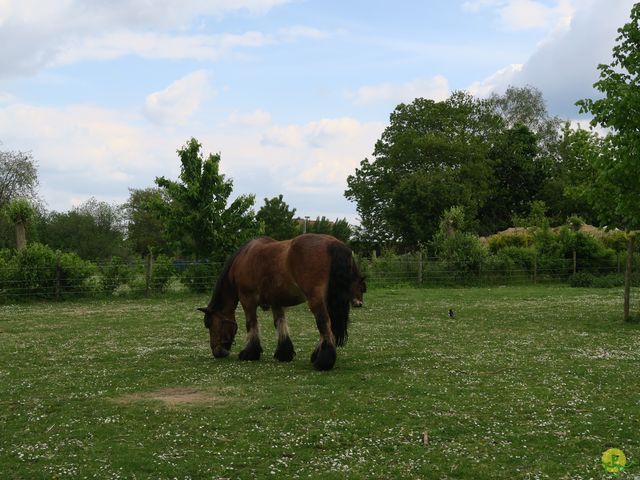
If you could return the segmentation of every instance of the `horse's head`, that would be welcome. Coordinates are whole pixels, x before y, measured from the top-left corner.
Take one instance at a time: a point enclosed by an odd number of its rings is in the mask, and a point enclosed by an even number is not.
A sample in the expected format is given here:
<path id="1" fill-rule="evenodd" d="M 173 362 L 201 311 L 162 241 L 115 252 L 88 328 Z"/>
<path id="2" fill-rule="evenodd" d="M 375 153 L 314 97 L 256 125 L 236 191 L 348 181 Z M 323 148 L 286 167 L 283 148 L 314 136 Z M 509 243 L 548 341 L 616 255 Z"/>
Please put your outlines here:
<path id="1" fill-rule="evenodd" d="M 222 358 L 228 356 L 236 334 L 238 326 L 235 320 L 226 318 L 219 311 L 214 311 L 210 307 L 198 308 L 198 310 L 204 313 L 204 326 L 209 329 L 210 335 L 210 344 L 213 356 L 217 358 Z"/>
<path id="2" fill-rule="evenodd" d="M 351 292 L 351 305 L 354 307 L 363 307 L 363 296 L 366 291 L 366 286 L 365 277 L 358 273 L 352 280 L 350 288 Z"/>

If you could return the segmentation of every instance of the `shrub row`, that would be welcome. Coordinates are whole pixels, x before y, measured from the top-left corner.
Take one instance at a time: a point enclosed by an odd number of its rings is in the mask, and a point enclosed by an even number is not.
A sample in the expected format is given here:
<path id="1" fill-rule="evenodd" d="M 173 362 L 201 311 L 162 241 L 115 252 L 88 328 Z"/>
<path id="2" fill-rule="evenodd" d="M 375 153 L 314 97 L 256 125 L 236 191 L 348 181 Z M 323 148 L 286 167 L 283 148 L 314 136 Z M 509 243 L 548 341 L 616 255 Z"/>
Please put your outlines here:
<path id="1" fill-rule="evenodd" d="M 218 271 L 217 266 L 207 263 L 194 263 L 178 264 L 168 257 L 161 255 L 154 259 L 149 272 L 146 266 L 146 262 L 142 259 L 129 260 L 113 256 L 108 262 L 99 264 L 81 259 L 78 255 L 54 250 L 47 246 L 37 243 L 31 243 L 24 249 L 19 251 L 4 249 L 0 251 L 0 299 L 41 298 L 62 298 L 81 295 L 90 296 L 128 294 L 186 290 L 200 293 L 210 291 Z"/>

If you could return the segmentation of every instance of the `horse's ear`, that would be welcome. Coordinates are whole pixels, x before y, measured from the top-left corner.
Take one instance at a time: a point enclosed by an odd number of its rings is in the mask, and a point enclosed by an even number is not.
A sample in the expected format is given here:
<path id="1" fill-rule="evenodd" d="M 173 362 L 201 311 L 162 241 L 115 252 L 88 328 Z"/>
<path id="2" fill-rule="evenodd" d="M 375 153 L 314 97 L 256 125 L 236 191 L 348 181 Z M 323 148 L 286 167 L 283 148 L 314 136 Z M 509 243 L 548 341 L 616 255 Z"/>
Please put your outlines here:
<path id="1" fill-rule="evenodd" d="M 210 311 L 209 307 L 200 307 L 196 309 L 206 314 L 209 313 L 210 313 Z"/>

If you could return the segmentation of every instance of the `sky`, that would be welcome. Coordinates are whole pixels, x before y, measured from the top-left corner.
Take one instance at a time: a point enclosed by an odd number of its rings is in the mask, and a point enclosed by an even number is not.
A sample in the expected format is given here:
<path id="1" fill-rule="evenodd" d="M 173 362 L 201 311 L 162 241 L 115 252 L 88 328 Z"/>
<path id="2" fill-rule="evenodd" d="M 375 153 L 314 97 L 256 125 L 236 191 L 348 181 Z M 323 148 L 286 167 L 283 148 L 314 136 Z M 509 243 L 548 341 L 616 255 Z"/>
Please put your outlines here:
<path id="1" fill-rule="evenodd" d="M 221 153 L 221 171 L 234 182 L 234 195 L 256 194 L 256 210 L 268 199 L 281 194 L 298 216 L 341 218 L 358 223 L 356 205 L 343 198 L 347 180 L 364 158 L 370 158 L 394 108 L 419 96 L 441 101 L 458 89 L 481 97 L 504 92 L 507 86 L 534 86 L 543 92 L 550 114 L 587 125 L 588 119 L 579 115 L 575 100 L 598 96 L 592 85 L 598 78 L 597 64 L 610 62 L 617 29 L 628 21 L 633 0 L 183 0 L 179 2 L 168 0 L 0 0 L 0 149 L 30 151 L 39 168 L 39 195 L 48 210 L 66 211 L 93 197 L 116 205 L 126 201 L 131 188 L 152 188 L 158 175 L 176 180 L 181 170 L 176 151 L 193 136 L 202 143 L 204 153 Z"/>

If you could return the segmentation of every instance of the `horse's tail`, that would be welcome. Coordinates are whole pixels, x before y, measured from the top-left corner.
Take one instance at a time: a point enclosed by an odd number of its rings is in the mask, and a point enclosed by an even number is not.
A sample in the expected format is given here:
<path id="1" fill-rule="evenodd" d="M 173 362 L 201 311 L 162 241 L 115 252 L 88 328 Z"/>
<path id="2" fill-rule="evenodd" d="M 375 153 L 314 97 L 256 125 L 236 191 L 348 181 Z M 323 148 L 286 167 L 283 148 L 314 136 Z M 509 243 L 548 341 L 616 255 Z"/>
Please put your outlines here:
<path id="1" fill-rule="evenodd" d="M 331 327 L 338 346 L 342 346 L 346 343 L 348 335 L 347 329 L 349 317 L 350 303 L 351 298 L 350 289 L 352 273 L 352 254 L 350 249 L 343 244 L 339 243 L 331 243 L 328 248 L 331 259 L 330 273 L 327 292 L 327 307 L 331 322 Z"/>

